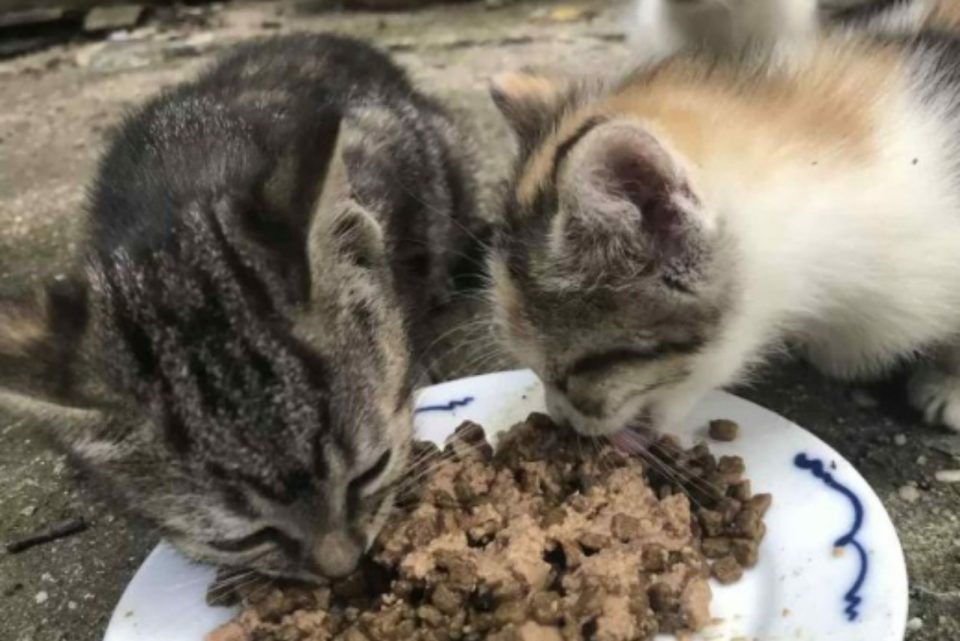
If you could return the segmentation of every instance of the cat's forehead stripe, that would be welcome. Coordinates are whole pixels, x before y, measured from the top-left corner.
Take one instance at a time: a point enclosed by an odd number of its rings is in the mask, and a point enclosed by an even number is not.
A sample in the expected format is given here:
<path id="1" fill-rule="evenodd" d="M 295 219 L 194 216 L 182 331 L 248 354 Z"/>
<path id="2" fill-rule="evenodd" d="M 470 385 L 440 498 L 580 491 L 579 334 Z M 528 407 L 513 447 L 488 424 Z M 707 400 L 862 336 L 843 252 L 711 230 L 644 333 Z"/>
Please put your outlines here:
<path id="1" fill-rule="evenodd" d="M 567 114 L 558 124 L 554 133 L 546 138 L 541 146 L 533 152 L 523 169 L 516 190 L 518 201 L 522 207 L 529 209 L 534 207 L 540 193 L 555 178 L 555 167 L 580 139 L 607 119 L 607 114 L 597 108 L 587 108 Z"/>

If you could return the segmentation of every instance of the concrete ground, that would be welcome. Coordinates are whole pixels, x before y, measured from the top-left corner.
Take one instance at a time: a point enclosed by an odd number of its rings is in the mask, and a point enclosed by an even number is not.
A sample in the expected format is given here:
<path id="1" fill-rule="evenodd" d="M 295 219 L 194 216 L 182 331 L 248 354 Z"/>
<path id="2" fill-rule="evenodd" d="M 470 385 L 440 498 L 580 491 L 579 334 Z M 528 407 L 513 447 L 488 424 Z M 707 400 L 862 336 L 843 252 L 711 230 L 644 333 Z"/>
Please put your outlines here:
<path id="1" fill-rule="evenodd" d="M 295 30 L 331 30 L 365 36 L 392 50 L 426 88 L 442 96 L 460 113 L 477 143 L 479 172 L 487 192 L 505 174 L 510 147 L 507 132 L 486 98 L 486 80 L 495 72 L 530 64 L 612 68 L 628 59 L 623 37 L 624 7 L 615 4 L 513 5 L 495 9 L 476 4 L 392 14 L 320 13 L 281 2 L 195 9 L 102 42 L 76 43 L 0 64 L 0 294 L 23 290 L 68 269 L 79 227 L 82 199 L 107 132 L 125 110 L 169 84 L 193 75 L 217 51 L 243 38 Z M 825 381 L 801 364 L 784 363 L 770 368 L 745 395 L 811 429 L 856 463 L 883 499 L 898 528 L 908 561 L 911 579 L 911 639 L 922 641 L 960 640 L 960 486 L 936 481 L 936 471 L 960 468 L 960 438 L 920 426 L 917 417 L 902 407 L 895 383 L 867 391 L 853 390 Z M 112 608 L 129 578 L 156 541 L 156 536 L 92 498 L 58 455 L 49 452 L 42 437 L 21 424 L 0 418 L 0 542 L 10 541 L 59 519 L 82 516 L 91 524 L 86 532 L 15 555 L 0 552 L 0 641 L 96 641 L 101 637 Z M 483 358 L 452 358 L 477 364 L 446 368 L 448 375 L 482 367 Z"/>

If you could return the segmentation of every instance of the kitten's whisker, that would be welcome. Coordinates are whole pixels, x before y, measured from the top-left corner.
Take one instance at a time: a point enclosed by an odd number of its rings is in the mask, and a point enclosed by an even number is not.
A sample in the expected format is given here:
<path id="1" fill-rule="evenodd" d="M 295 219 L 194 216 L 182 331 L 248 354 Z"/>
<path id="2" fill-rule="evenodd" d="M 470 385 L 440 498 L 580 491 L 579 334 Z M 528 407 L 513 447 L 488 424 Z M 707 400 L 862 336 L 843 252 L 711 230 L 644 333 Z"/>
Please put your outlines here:
<path id="1" fill-rule="evenodd" d="M 486 241 L 476 236 L 475 232 L 451 215 L 451 212 L 441 210 L 433 206 L 425 201 L 414 188 L 408 186 L 396 172 L 391 172 L 387 174 L 395 183 L 399 187 L 406 192 L 407 195 L 423 206 L 426 210 L 444 218 L 453 224 L 458 226 L 475 242 L 488 253 L 493 248 Z M 476 215 L 479 215 L 479 207 L 477 207 Z"/>
<path id="2" fill-rule="evenodd" d="M 390 487 L 399 488 L 399 491 L 405 491 L 435 473 L 438 469 L 451 460 L 455 453 L 444 448 L 438 455 L 429 458 L 436 458 L 427 465 L 417 468 L 410 468 L 410 474 L 401 477 Z M 447 441 L 451 444 L 458 444 L 460 448 L 465 449 L 468 455 L 480 449 L 486 445 L 485 441 L 474 443 L 465 442 L 457 434 Z"/>
<path id="3" fill-rule="evenodd" d="M 254 574 L 251 576 L 247 576 L 244 581 L 241 581 L 234 584 L 222 587 L 218 586 L 210 590 L 207 595 L 207 601 L 212 605 L 222 605 L 232 597 L 241 591 L 257 585 L 266 579 L 262 575 Z"/>
<path id="4" fill-rule="evenodd" d="M 438 336 L 433 339 L 423 350 L 422 354 L 412 363 L 415 368 L 423 366 L 426 359 L 437 360 L 432 353 L 435 347 L 443 341 L 460 332 L 467 333 L 475 327 L 481 328 L 489 322 L 486 318 L 474 318 L 457 324 L 446 330 Z M 449 351 L 444 353 L 444 356 L 454 349 L 461 349 L 463 344 L 462 341 L 457 341 L 448 348 Z"/>
<path id="5" fill-rule="evenodd" d="M 667 456 L 668 450 L 658 442 L 647 435 L 636 431 L 630 431 L 628 435 L 634 444 L 640 445 L 638 449 L 647 453 L 649 457 L 654 457 L 672 470 L 675 478 L 683 479 L 685 484 L 711 495 L 718 496 L 724 496 L 724 488 L 702 477 L 698 476 L 670 463 L 669 459 L 673 456 Z"/>
<path id="6" fill-rule="evenodd" d="M 681 491 L 688 496 L 688 498 L 700 508 L 704 507 L 703 505 L 686 486 L 685 479 L 667 462 L 659 459 L 651 452 L 647 448 L 649 441 L 645 440 L 639 433 L 631 432 L 626 435 L 637 446 L 630 449 L 650 464 L 661 474 L 668 480 L 676 484 Z"/>
<path id="7" fill-rule="evenodd" d="M 164 585 L 161 589 L 166 592 L 177 591 L 205 582 L 209 583 L 208 577 L 201 577 L 173 584 Z M 245 578 L 254 573 L 254 570 L 241 570 L 238 574 L 222 580 L 215 580 L 211 591 L 232 581 L 238 581 L 242 578 Z"/>
<path id="8" fill-rule="evenodd" d="M 710 494 L 720 497 L 724 495 L 725 491 L 723 487 L 711 482 L 707 479 L 682 469 L 682 468 L 674 466 L 673 468 L 681 477 L 686 478 L 688 483 Z M 649 449 L 650 453 L 655 456 L 659 453 L 662 458 L 667 458 L 663 455 L 667 452 L 663 447 L 656 443 L 652 443 Z"/>

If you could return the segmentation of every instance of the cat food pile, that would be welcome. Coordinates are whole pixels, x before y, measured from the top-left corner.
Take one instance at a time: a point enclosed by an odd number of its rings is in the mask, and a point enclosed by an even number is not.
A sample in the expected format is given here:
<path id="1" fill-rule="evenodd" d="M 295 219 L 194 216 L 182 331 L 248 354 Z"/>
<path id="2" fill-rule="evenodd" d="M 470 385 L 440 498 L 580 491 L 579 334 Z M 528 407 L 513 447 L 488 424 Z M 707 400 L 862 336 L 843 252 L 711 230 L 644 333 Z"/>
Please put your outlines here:
<path id="1" fill-rule="evenodd" d="M 440 462 L 410 509 L 387 525 L 362 570 L 332 587 L 275 589 L 246 601 L 246 609 L 233 621 L 210 634 L 206 641 L 636 641 L 651 639 L 657 632 L 680 633 L 699 630 L 711 621 L 709 576 L 731 584 L 757 562 L 758 545 L 765 532 L 762 518 L 770 503 L 770 495 L 753 495 L 739 457 L 713 457 L 704 445 L 685 451 L 673 441 L 661 438 L 650 450 L 670 466 L 648 465 L 609 446 L 568 434 L 541 415 L 534 415 L 502 437 L 495 453 L 478 425 L 465 423 L 435 460 Z"/>

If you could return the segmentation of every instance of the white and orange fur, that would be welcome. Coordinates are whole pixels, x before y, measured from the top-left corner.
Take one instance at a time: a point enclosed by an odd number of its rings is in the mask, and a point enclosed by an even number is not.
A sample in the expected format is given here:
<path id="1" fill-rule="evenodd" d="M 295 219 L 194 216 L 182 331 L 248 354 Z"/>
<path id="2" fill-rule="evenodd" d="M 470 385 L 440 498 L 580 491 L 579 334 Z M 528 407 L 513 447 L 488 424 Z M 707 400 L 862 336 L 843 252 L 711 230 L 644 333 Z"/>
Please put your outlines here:
<path id="1" fill-rule="evenodd" d="M 630 147 L 633 134 L 655 140 L 655 156 L 669 158 L 675 202 L 713 254 L 713 263 L 733 270 L 732 302 L 721 316 L 715 335 L 693 354 L 668 362 L 618 363 L 611 372 L 578 382 L 582 398 L 594 392 L 606 399 L 626 399 L 590 416 L 579 411 L 571 395 L 550 380 L 587 347 L 544 342 L 543 335 L 561 336 L 559 328 L 530 327 L 536 311 L 524 287 L 576 289 L 575 277 L 552 276 L 551 284 L 521 285 L 512 274 L 503 247 L 491 259 L 498 324 L 510 347 L 545 380 L 552 410 L 586 434 L 612 434 L 641 414 L 663 428 L 682 418 L 703 393 L 738 381 L 774 349 L 788 343 L 800 345 L 811 361 L 827 374 L 844 379 L 872 378 L 905 361 L 914 363 L 909 396 L 929 421 L 960 431 L 960 82 L 947 82 L 936 43 L 927 49 L 848 34 L 812 37 L 787 60 L 719 68 L 695 56 L 677 56 L 618 86 L 569 104 L 518 171 L 515 194 L 521 211 L 550 176 L 551 157 L 586 122 L 602 122 L 578 141 L 560 169 L 552 169 L 561 204 L 532 271 L 546 274 L 558 265 L 563 227 L 579 217 L 581 226 L 603 226 L 602 215 L 590 211 L 597 185 L 588 189 L 609 146 Z M 510 73 L 495 81 L 494 94 L 508 118 L 552 104 L 563 90 L 541 78 Z M 948 25 L 957 14 L 957 3 L 922 3 L 925 17 Z M 656 369 L 688 372 L 684 377 L 641 394 Z M 550 317 L 568 322 L 564 330 L 576 342 L 575 309 L 554 309 Z M 725 0 L 727 5 L 775 4 L 772 0 Z M 689 284 L 694 293 L 710 286 L 708 274 Z M 636 143 L 633 152 L 650 154 L 649 142 Z M 635 326 L 637 335 L 649 335 L 651 328 Z M 672 3 L 648 0 L 640 8 Z M 618 328 L 638 321 L 619 317 Z M 952 62 L 960 63 L 960 45 L 956 45 Z M 695 206 L 681 193 L 694 193 Z M 582 247 L 575 260 L 588 260 Z"/>

